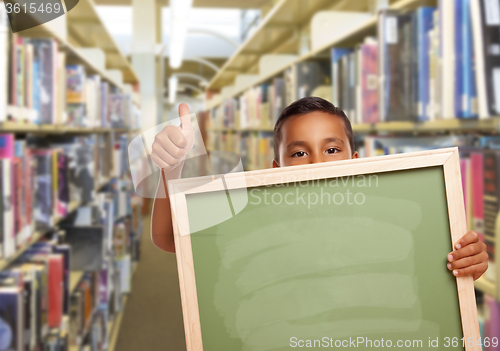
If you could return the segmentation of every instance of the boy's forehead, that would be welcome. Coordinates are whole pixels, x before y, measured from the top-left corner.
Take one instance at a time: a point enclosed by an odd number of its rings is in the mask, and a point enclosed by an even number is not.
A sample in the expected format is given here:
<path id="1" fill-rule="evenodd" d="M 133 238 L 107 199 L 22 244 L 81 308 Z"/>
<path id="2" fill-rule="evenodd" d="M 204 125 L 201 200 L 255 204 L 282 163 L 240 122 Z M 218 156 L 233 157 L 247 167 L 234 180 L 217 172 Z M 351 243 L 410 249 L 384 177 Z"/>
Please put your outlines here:
<path id="1" fill-rule="evenodd" d="M 345 131 L 345 125 L 341 117 L 324 112 L 318 111 L 307 113 L 307 114 L 290 117 L 289 119 L 284 122 L 281 132 L 282 134 L 281 141 L 287 144 L 300 138 L 311 141 L 320 140 L 333 137 L 341 139 L 347 139 L 347 135 Z"/>

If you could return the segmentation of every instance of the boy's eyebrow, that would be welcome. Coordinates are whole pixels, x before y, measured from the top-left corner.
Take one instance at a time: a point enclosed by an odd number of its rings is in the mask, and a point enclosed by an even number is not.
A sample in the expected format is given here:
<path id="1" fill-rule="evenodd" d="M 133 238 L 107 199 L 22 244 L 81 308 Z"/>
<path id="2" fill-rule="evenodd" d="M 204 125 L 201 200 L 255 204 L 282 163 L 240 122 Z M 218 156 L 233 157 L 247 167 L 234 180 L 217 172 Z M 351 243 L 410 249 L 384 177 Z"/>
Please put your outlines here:
<path id="1" fill-rule="evenodd" d="M 344 144 L 344 140 L 339 138 L 333 137 L 328 137 L 330 138 L 325 138 L 324 141 L 327 142 L 338 142 Z"/>
<path id="2" fill-rule="evenodd" d="M 296 146 L 307 146 L 308 143 L 304 141 L 293 141 L 286 146 L 287 149 L 289 149 Z M 344 144 L 345 144 L 344 140 L 339 138 L 333 137 L 328 137 L 330 138 L 326 138 L 322 141 L 327 142 L 338 142 Z"/>
<path id="3" fill-rule="evenodd" d="M 290 143 L 285 147 L 288 149 L 289 149 L 296 146 L 307 146 L 307 142 L 303 141 L 294 141 Z"/>

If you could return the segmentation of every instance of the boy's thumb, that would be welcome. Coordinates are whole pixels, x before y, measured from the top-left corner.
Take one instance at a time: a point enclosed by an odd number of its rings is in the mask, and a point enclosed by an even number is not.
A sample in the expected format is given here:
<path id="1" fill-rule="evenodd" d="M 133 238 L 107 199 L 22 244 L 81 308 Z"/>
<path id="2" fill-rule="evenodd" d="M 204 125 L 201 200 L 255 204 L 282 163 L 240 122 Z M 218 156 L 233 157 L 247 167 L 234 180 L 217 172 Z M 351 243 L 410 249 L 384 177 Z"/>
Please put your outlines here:
<path id="1" fill-rule="evenodd" d="M 182 128 L 180 129 L 192 129 L 191 118 L 191 116 L 189 108 L 187 104 L 183 103 L 179 105 L 179 115 L 181 123 L 180 127 Z"/>

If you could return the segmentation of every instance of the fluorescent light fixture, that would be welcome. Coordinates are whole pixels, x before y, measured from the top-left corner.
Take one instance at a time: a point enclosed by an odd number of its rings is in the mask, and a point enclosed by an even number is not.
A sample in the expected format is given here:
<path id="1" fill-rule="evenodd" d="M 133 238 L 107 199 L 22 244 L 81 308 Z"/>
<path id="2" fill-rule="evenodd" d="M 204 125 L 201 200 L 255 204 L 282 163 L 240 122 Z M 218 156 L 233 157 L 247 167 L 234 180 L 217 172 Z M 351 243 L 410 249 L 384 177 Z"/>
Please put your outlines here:
<path id="1" fill-rule="evenodd" d="M 169 102 L 170 104 L 174 104 L 176 99 L 176 95 L 178 86 L 178 78 L 174 75 L 169 78 Z"/>
<path id="2" fill-rule="evenodd" d="M 170 67 L 174 69 L 178 69 L 182 63 L 187 32 L 189 16 L 192 5 L 192 0 L 170 0 L 170 21 L 171 25 L 169 49 L 170 49 L 169 58 Z"/>

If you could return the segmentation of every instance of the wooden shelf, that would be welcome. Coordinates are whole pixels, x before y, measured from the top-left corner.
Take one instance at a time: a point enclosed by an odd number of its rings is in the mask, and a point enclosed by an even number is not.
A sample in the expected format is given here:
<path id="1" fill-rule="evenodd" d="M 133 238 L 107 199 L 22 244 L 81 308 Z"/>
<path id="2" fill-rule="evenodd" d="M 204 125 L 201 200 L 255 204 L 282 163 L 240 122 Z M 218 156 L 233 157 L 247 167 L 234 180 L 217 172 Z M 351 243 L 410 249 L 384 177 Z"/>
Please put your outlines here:
<path id="1" fill-rule="evenodd" d="M 256 74 L 260 72 L 251 72 L 250 69 L 258 60 L 261 55 L 271 53 L 273 49 L 267 50 L 263 49 L 255 53 L 254 48 L 267 47 L 261 43 L 266 40 L 267 33 L 277 27 L 281 27 L 275 23 L 280 23 L 285 18 L 285 23 L 289 26 L 297 25 L 310 19 L 314 13 L 320 10 L 337 9 L 335 5 L 346 6 L 339 10 L 362 10 L 366 1 L 341 3 L 337 1 L 317 1 L 304 11 L 300 11 L 302 6 L 295 0 L 283 0 L 277 3 L 272 11 L 268 14 L 254 34 L 245 41 L 213 78 L 206 89 L 219 89 L 233 84 L 237 75 L 243 73 L 251 73 Z M 283 72 L 294 64 L 325 55 L 329 49 L 336 46 L 341 47 L 353 46 L 363 41 L 366 36 L 375 35 L 377 27 L 377 18 L 374 14 L 369 19 L 345 34 L 323 45 L 300 56 L 295 60 L 281 67 L 277 67 L 268 73 L 264 74 L 247 86 L 242 86 L 224 98 L 230 98 L 238 96 L 251 87 L 267 81 Z M 397 0 L 390 5 L 389 9 L 413 9 L 424 5 L 421 0 Z M 207 110 L 221 105 L 223 99 L 215 98 L 214 101 L 209 100 L 205 102 Z M 280 40 L 275 40 L 273 48 L 279 44 Z M 437 1 L 428 0 L 428 4 L 433 4 Z M 249 52 L 252 53 L 252 59 L 248 58 Z"/>
<path id="2" fill-rule="evenodd" d="M 16 251 L 14 255 L 13 255 L 7 259 L 0 259 L 0 270 L 7 268 L 11 264 L 18 258 L 34 243 L 35 243 L 53 228 L 48 228 L 50 229 L 39 231 L 35 231 L 28 242 L 24 244 L 21 248 Z M 79 207 L 82 204 L 78 202 L 71 202 L 68 207 L 68 215 Z M 54 218 L 54 225 L 55 225 L 66 217 L 60 217 L 58 218 Z"/>
<path id="3" fill-rule="evenodd" d="M 408 133 L 421 133 L 444 132 L 450 132 L 457 131 L 462 132 L 469 131 L 500 132 L 500 117 L 493 117 L 486 119 L 473 120 L 455 119 L 450 119 L 421 122 L 383 122 L 371 124 L 352 124 L 353 133 L 366 133 L 385 132 Z M 247 129 L 231 128 L 208 128 L 207 131 L 226 133 L 239 133 L 252 131 L 263 132 L 272 132 L 274 128 L 251 128 Z"/>
<path id="4" fill-rule="evenodd" d="M 117 69 L 122 71 L 124 82 L 129 83 L 138 83 L 138 78 L 127 58 L 123 55 L 115 41 L 106 28 L 96 10 L 95 4 L 93 0 L 79 0 L 75 8 L 67 13 L 68 33 L 69 37 L 68 41 L 76 47 L 87 48 L 100 48 L 106 53 L 106 67 L 109 69 Z"/>
<path id="5" fill-rule="evenodd" d="M 70 278 L 69 291 L 70 295 L 74 292 L 82 278 L 85 272 L 81 271 L 71 271 L 70 274 Z"/>
<path id="6" fill-rule="evenodd" d="M 311 17 L 318 11 L 335 5 L 342 1 L 336 0 L 317 0 L 313 1 L 293 0 L 280 0 L 269 12 L 260 23 L 257 29 L 253 32 L 227 61 L 221 69 L 212 79 L 208 84 L 207 89 L 219 89 L 225 86 L 232 84 L 238 73 L 246 73 L 258 62 L 260 55 L 272 52 L 278 46 L 289 39 L 294 37 L 300 27 L 306 24 Z M 298 42 L 298 35 L 296 39 Z"/>
<path id="7" fill-rule="evenodd" d="M 483 292 L 492 296 L 496 298 L 496 285 L 495 283 L 488 280 L 483 276 L 474 282 L 475 289 Z"/>
<path id="8" fill-rule="evenodd" d="M 134 133 L 139 133 L 140 129 L 114 128 L 94 128 L 78 127 L 58 125 L 38 125 L 21 123 L 5 122 L 0 124 L 0 133 L 17 133 L 22 134 L 26 133 L 47 134 L 91 134 L 108 133 L 112 132 L 121 133 L 129 132 Z"/>
<path id="9" fill-rule="evenodd" d="M 106 70 L 116 69 L 122 71 L 124 83 L 138 83 L 138 78 L 127 58 L 122 54 L 117 45 L 103 24 L 96 10 L 93 0 L 80 0 L 76 6 L 66 14 L 66 28 L 68 35 L 67 40 L 64 35 L 53 28 L 50 22 L 44 23 L 38 26 L 18 33 L 20 36 L 38 38 L 52 38 L 57 40 L 60 51 L 65 52 L 67 63 L 74 63 L 83 65 L 87 73 L 100 75 L 102 80 L 106 81 L 123 91 L 123 86 L 121 82 L 118 82 L 109 75 Z M 101 69 L 78 52 L 78 48 L 96 48 L 100 49 L 104 52 L 106 59 L 106 69 Z"/>

